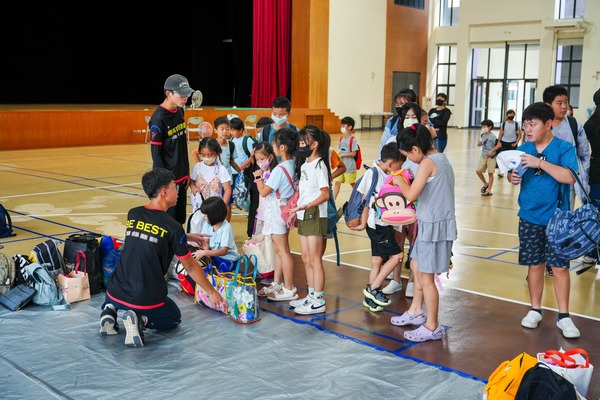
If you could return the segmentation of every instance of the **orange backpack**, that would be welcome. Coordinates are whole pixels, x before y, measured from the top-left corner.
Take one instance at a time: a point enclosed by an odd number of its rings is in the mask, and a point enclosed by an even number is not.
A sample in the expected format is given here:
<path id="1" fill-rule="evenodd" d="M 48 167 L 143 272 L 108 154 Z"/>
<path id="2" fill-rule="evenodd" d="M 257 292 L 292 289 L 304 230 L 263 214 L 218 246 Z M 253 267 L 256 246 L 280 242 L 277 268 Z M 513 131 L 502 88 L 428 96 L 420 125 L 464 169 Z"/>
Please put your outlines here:
<path id="1" fill-rule="evenodd" d="M 488 378 L 488 382 L 485 387 L 484 392 L 483 399 L 492 400 L 514 400 L 524 375 L 528 370 L 536 365 L 538 361 L 537 358 L 523 352 L 511 360 L 507 360 L 501 363 Z"/>

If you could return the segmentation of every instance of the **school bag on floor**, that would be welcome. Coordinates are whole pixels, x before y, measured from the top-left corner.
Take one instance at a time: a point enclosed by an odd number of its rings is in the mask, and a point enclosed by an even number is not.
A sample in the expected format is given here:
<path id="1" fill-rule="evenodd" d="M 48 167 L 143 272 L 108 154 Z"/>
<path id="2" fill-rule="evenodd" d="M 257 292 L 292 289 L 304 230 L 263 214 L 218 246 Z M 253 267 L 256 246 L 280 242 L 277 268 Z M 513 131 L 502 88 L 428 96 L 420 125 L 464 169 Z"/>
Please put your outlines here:
<path id="1" fill-rule="evenodd" d="M 0 252 L 0 296 L 7 292 L 14 286 L 15 276 L 15 264 L 13 259 L 9 257 L 4 253 Z"/>
<path id="2" fill-rule="evenodd" d="M 103 286 L 103 269 L 100 257 L 100 249 L 99 240 L 101 240 L 101 235 L 90 233 L 80 233 L 70 235 L 66 240 L 64 246 L 64 259 L 71 267 L 69 271 L 73 269 L 77 260 L 77 253 L 82 250 L 85 254 L 85 268 L 82 269 L 88 273 L 90 288 L 90 292 L 92 295 L 100 293 Z"/>
<path id="3" fill-rule="evenodd" d="M 492 372 L 484 389 L 483 400 L 511 400 L 515 398 L 523 377 L 528 370 L 535 366 L 538 362 L 537 358 L 524 352 L 511 359 L 503 362 Z"/>
<path id="4" fill-rule="evenodd" d="M 12 221 L 10 215 L 1 203 L 0 206 L 0 238 L 3 238 L 17 235 L 13 232 L 13 228 Z"/>
<path id="5" fill-rule="evenodd" d="M 45 268 L 55 281 L 60 273 L 68 273 L 63 255 L 58 246 L 56 241 L 49 239 L 35 246 L 29 258 L 31 262 L 39 264 Z"/>
<path id="6" fill-rule="evenodd" d="M 531 368 L 524 374 L 514 400 L 535 400 L 539 399 L 548 400 L 576 400 L 580 398 L 577 393 L 574 384 L 564 377 L 555 372 L 542 362 L 539 362 Z"/>
<path id="7" fill-rule="evenodd" d="M 32 277 L 33 282 L 33 286 L 36 292 L 32 300 L 35 304 L 42 305 L 50 305 L 52 306 L 64 304 L 64 299 L 61 290 L 54 279 L 50 275 L 48 271 L 38 263 L 33 263 L 25 266 L 28 275 Z"/>
<path id="8" fill-rule="evenodd" d="M 364 177 L 364 175 L 356 181 L 351 193 L 349 200 L 342 207 L 346 225 L 350 228 L 354 228 L 360 224 L 364 207 L 368 206 L 370 199 L 374 195 L 376 186 L 378 179 L 378 172 L 376 166 L 370 168 L 372 171 L 372 182 L 363 201 L 363 194 L 358 191 L 361 182 Z"/>

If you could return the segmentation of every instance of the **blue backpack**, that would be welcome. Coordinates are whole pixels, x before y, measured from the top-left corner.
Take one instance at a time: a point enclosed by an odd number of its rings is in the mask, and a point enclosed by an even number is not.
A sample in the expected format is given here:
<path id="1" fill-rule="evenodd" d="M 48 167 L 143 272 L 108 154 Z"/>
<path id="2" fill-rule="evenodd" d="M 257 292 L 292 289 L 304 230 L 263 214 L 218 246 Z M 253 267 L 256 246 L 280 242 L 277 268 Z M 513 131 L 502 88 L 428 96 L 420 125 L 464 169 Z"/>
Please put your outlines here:
<path id="1" fill-rule="evenodd" d="M 12 221 L 10 216 L 8 212 L 1 203 L 0 206 L 0 238 L 3 238 L 13 236 L 17 236 L 13 231 Z"/>
<path id="2" fill-rule="evenodd" d="M 343 209 L 346 225 L 350 228 L 358 226 L 361 220 L 363 210 L 368 204 L 375 192 L 375 188 L 378 180 L 378 172 L 376 167 L 369 168 L 373 171 L 372 180 L 370 187 L 363 201 L 363 194 L 358 191 L 361 182 L 364 177 L 364 175 L 356 181 L 356 183 L 351 193 L 349 200 L 343 205 Z"/>

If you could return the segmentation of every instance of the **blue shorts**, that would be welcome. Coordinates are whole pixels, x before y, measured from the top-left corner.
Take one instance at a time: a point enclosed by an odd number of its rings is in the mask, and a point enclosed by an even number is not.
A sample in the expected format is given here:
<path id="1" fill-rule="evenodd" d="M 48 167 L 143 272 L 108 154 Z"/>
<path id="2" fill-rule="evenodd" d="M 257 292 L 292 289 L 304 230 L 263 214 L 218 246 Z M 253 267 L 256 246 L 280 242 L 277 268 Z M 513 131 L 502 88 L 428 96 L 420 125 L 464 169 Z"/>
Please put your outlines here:
<path id="1" fill-rule="evenodd" d="M 556 254 L 548 243 L 546 233 L 546 226 L 534 224 L 519 218 L 519 254 L 518 261 L 520 265 L 531 266 L 545 263 L 551 267 L 555 267 L 570 268 L 570 264 L 569 260 L 562 259 Z"/>

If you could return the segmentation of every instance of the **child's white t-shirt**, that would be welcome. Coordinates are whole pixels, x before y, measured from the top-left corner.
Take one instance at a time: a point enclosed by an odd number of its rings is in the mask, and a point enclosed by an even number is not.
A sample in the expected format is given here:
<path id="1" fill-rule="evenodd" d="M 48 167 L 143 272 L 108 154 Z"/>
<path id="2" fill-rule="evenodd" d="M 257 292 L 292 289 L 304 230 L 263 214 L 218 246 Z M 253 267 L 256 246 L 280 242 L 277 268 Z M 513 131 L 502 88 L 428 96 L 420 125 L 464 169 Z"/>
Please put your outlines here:
<path id="1" fill-rule="evenodd" d="M 325 163 L 321 161 L 320 157 L 310 162 L 306 161 L 301 167 L 301 172 L 299 182 L 300 192 L 298 202 L 298 206 L 300 206 L 308 204 L 320 196 L 321 192 L 321 188 L 329 188 L 329 179 L 327 169 Z M 320 218 L 327 218 L 327 200 L 319 204 L 319 214 Z M 303 220 L 305 210 L 297 211 L 297 217 L 299 220 Z"/>
<path id="2" fill-rule="evenodd" d="M 293 183 L 294 169 L 294 160 L 287 160 L 282 162 L 270 172 L 270 175 L 265 184 L 271 188 L 272 190 L 269 196 L 276 197 L 276 192 L 278 189 L 281 199 L 289 199 L 294 193 L 295 189 L 290 183 L 285 173 L 281 168 L 285 168 L 288 172 Z"/>
<path id="3" fill-rule="evenodd" d="M 377 181 L 373 194 L 369 200 L 368 205 L 369 208 L 367 224 L 369 228 L 376 229 L 376 225 L 387 226 L 387 224 L 383 223 L 376 215 L 376 213 L 372 206 L 378 194 L 379 190 L 388 176 L 378 165 L 374 165 L 378 172 Z M 360 193 L 364 195 L 369 191 L 373 177 L 373 171 L 370 169 L 365 172 L 360 183 L 357 188 Z"/>
<path id="4" fill-rule="evenodd" d="M 202 228 L 200 233 L 208 234 L 212 235 L 209 240 L 209 250 L 217 250 L 223 247 L 227 247 L 229 252 L 224 256 L 219 256 L 222 258 L 231 261 L 237 261 L 240 256 L 237 249 L 233 229 L 230 223 L 226 219 L 216 231 L 213 230 L 213 226 L 208 223 L 203 224 Z"/>

